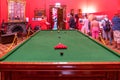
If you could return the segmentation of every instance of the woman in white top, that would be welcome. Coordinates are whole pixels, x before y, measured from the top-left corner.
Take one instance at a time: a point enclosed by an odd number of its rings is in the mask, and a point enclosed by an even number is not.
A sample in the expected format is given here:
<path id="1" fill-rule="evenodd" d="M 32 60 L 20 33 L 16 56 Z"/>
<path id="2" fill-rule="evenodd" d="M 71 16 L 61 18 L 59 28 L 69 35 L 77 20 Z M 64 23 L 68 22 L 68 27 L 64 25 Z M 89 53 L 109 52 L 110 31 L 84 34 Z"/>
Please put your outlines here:
<path id="1" fill-rule="evenodd" d="M 89 21 L 87 15 L 85 15 L 83 20 L 82 23 L 83 25 L 81 31 L 82 32 L 86 34 L 89 33 Z"/>

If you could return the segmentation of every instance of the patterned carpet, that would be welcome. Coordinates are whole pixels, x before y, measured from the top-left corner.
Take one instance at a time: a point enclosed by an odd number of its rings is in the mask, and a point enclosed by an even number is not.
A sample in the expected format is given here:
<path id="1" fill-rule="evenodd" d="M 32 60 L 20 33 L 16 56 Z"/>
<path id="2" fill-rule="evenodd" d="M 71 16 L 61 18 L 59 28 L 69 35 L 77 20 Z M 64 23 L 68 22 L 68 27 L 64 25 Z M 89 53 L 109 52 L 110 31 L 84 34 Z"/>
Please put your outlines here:
<path id="1" fill-rule="evenodd" d="M 13 49 L 27 38 L 21 38 L 23 39 L 19 38 L 17 40 L 17 44 L 13 43 L 15 44 L 11 43 L 7 44 L 1 44 L 0 42 L 0 57 L 1 57 L 11 50 Z"/>

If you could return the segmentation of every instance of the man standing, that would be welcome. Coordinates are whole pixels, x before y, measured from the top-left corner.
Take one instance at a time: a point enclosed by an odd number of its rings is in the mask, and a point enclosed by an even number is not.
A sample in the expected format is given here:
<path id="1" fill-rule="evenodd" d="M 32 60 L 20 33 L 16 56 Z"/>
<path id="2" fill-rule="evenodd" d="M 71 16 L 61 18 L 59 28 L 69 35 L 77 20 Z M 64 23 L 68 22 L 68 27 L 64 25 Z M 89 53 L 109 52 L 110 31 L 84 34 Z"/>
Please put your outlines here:
<path id="1" fill-rule="evenodd" d="M 112 41 L 111 32 L 111 27 L 112 23 L 111 22 L 108 18 L 107 15 L 105 15 L 102 20 L 101 22 L 102 26 L 102 36 L 105 40 L 105 44 L 106 42 L 108 45 L 108 40 L 109 40 L 111 45 Z"/>
<path id="2" fill-rule="evenodd" d="M 68 22 L 69 22 L 69 24 L 71 31 L 73 28 L 74 30 L 76 25 L 75 22 L 74 15 L 72 14 L 70 14 L 70 18 Z"/>
<path id="3" fill-rule="evenodd" d="M 116 13 L 112 19 L 113 27 L 112 26 L 114 40 L 114 48 L 118 49 L 119 51 L 120 49 L 120 13 Z"/>

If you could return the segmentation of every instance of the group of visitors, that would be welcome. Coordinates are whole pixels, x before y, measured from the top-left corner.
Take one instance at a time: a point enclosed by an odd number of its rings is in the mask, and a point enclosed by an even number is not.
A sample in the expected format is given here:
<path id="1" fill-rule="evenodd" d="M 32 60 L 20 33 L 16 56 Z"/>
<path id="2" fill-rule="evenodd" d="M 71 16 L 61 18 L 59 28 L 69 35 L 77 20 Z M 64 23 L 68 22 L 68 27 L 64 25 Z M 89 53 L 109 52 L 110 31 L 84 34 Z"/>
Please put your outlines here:
<path id="1" fill-rule="evenodd" d="M 105 44 L 107 45 L 110 44 L 108 45 L 113 45 L 113 48 L 120 50 L 120 13 L 116 13 L 111 20 L 109 19 L 107 15 L 105 15 L 99 20 L 98 21 L 97 16 L 93 15 L 91 16 L 93 17 L 89 17 L 92 15 L 84 14 L 80 19 L 78 16 L 71 13 L 70 15 L 69 13 L 69 19 L 65 22 L 69 25 L 66 25 L 70 27 L 68 28 L 67 26 L 67 29 L 73 30 L 76 29 L 89 36 L 95 39 L 100 40 Z M 48 25 L 50 25 L 50 23 L 48 23 L 46 17 L 44 17 L 40 22 L 41 26 L 41 30 L 46 30 L 48 29 Z"/>
<path id="2" fill-rule="evenodd" d="M 111 20 L 110 20 L 107 15 L 104 15 L 101 20 L 98 20 L 96 16 L 94 15 L 93 15 L 91 20 L 89 17 L 89 15 L 85 14 L 82 19 L 80 17 L 79 21 L 79 25 L 80 23 L 81 25 L 76 26 L 76 22 L 75 18 L 73 14 L 70 14 L 70 17 L 68 22 L 69 24 L 69 29 L 77 29 L 83 33 L 89 36 L 90 36 L 95 39 L 100 40 L 105 44 L 108 45 L 112 45 L 113 47 L 114 48 L 120 50 L 120 14 L 118 13 L 117 12 Z M 79 28 L 80 27 L 82 28 Z"/>

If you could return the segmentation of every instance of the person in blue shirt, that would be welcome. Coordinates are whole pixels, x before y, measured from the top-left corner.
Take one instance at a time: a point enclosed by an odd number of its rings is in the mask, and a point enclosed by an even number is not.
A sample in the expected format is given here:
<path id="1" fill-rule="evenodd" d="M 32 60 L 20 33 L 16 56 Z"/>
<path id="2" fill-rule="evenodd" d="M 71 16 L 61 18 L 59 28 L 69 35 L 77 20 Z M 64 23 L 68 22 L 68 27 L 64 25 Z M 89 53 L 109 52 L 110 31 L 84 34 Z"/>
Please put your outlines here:
<path id="1" fill-rule="evenodd" d="M 112 19 L 112 24 L 113 24 L 112 28 L 113 32 L 114 43 L 114 47 L 112 47 L 117 49 L 120 50 L 120 13 L 116 13 Z"/>

